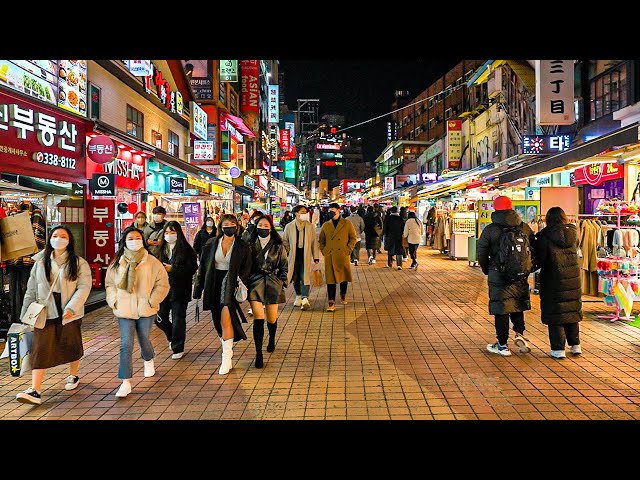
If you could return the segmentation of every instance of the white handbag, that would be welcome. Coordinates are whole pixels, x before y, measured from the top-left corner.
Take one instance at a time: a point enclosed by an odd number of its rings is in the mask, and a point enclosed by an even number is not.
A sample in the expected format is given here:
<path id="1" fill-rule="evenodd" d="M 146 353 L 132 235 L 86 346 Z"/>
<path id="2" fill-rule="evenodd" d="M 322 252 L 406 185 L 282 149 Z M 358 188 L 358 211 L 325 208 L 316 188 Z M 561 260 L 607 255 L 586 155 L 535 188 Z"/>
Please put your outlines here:
<path id="1" fill-rule="evenodd" d="M 236 289 L 235 296 L 236 302 L 237 300 L 240 304 L 241 303 L 247 300 L 248 296 L 248 290 L 246 286 L 238 276 L 238 286 Z"/>
<path id="2" fill-rule="evenodd" d="M 62 272 L 61 268 L 58 274 L 52 284 L 48 294 L 43 303 L 40 303 L 36 301 L 31 303 L 24 315 L 21 319 L 22 323 L 39 328 L 44 328 L 47 317 L 47 310 L 46 306 L 53 292 L 54 287 L 58 280 Z"/>

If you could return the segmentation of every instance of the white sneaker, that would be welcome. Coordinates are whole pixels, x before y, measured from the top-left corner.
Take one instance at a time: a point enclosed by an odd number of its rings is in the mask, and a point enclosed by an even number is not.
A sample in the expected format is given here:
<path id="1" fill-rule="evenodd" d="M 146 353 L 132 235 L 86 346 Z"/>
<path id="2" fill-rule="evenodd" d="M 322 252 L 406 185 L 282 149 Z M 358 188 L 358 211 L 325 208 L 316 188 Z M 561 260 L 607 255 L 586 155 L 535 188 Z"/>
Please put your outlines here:
<path id="1" fill-rule="evenodd" d="M 397 270 L 402 270 L 402 266 L 397 266 Z"/>
<path id="2" fill-rule="evenodd" d="M 370 255 L 368 259 L 368 263 L 369 265 L 373 264 L 373 257 L 371 256 Z"/>
<path id="3" fill-rule="evenodd" d="M 557 359 L 561 359 L 566 358 L 566 355 L 565 350 L 552 350 L 550 354 L 550 356 Z"/>
<path id="4" fill-rule="evenodd" d="M 497 342 L 493 344 L 488 344 L 486 348 L 489 352 L 498 354 L 504 356 L 511 356 L 512 354 L 510 350 L 507 345 L 501 345 Z"/>
<path id="5" fill-rule="evenodd" d="M 529 346 L 525 337 L 519 334 L 516 334 L 514 339 L 514 343 L 519 347 L 520 351 L 520 353 L 529 353 L 531 352 L 531 348 Z"/>
<path id="6" fill-rule="evenodd" d="M 144 377 L 153 377 L 155 374 L 154 360 L 152 359 L 148 361 L 144 361 Z"/>
<path id="7" fill-rule="evenodd" d="M 249 307 L 247 313 L 249 316 L 253 316 L 253 313 L 251 307 Z"/>
<path id="8" fill-rule="evenodd" d="M 307 297 L 301 300 L 301 310 L 309 310 L 311 307 L 310 303 Z"/>
<path id="9" fill-rule="evenodd" d="M 302 297 L 297 295 L 293 305 L 295 306 L 293 307 L 300 307 L 302 304 Z"/>
<path id="10" fill-rule="evenodd" d="M 125 379 L 116 393 L 115 396 L 119 398 L 123 398 L 127 396 L 127 395 L 131 393 L 132 389 L 130 381 L 126 380 Z"/>
<path id="11" fill-rule="evenodd" d="M 26 390 L 17 394 L 16 398 L 18 402 L 36 405 L 40 405 L 42 403 L 41 394 L 36 391 L 31 387 Z"/>
<path id="12" fill-rule="evenodd" d="M 79 385 L 79 377 L 77 376 L 69 375 L 66 380 L 65 386 L 65 390 L 72 390 L 78 387 Z"/>
<path id="13" fill-rule="evenodd" d="M 374 259 L 372 259 L 371 263 L 374 264 L 376 264 L 376 260 Z"/>
<path id="14" fill-rule="evenodd" d="M 176 353 L 172 354 L 172 359 L 175 360 L 181 359 L 184 355 L 184 352 L 179 352 L 181 353 Z"/>
<path id="15" fill-rule="evenodd" d="M 575 345 L 571 346 L 570 350 L 570 354 L 571 353 L 575 355 L 579 355 L 582 354 L 581 345 L 579 344 L 577 345 Z"/>

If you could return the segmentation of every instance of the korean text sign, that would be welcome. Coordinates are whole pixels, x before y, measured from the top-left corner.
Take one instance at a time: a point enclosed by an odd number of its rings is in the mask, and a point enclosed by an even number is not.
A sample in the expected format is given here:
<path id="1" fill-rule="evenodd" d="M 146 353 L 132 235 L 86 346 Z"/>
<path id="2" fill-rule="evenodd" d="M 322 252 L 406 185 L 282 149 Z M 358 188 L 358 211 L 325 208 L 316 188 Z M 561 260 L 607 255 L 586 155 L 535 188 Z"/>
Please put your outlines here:
<path id="1" fill-rule="evenodd" d="M 536 86 L 536 119 L 538 125 L 570 125 L 575 123 L 574 98 L 574 60 L 535 60 Z"/>
<path id="2" fill-rule="evenodd" d="M 86 258 L 89 263 L 97 263 L 105 267 L 113 260 L 117 246 L 115 239 L 115 229 L 114 225 L 116 204 L 113 199 L 102 199 L 98 200 L 86 200 L 87 207 L 86 246 Z"/>
<path id="3" fill-rule="evenodd" d="M 188 242 L 193 243 L 196 235 L 202 224 L 200 205 L 199 203 L 194 202 L 192 203 L 183 203 L 183 212 L 185 228 L 185 234 Z"/>
<path id="4" fill-rule="evenodd" d="M 268 117 L 267 119 L 269 123 L 279 123 L 279 85 L 268 85 Z"/>
<path id="5" fill-rule="evenodd" d="M 241 60 L 241 98 L 240 107 L 242 113 L 250 112 L 259 113 L 259 65 L 258 60 Z"/>
<path id="6" fill-rule="evenodd" d="M 85 142 L 85 123 L 76 117 L 63 113 L 56 109 L 0 91 L 0 162 L 3 171 L 10 171 L 62 181 L 84 177 L 85 158 L 82 154 L 82 147 Z"/>

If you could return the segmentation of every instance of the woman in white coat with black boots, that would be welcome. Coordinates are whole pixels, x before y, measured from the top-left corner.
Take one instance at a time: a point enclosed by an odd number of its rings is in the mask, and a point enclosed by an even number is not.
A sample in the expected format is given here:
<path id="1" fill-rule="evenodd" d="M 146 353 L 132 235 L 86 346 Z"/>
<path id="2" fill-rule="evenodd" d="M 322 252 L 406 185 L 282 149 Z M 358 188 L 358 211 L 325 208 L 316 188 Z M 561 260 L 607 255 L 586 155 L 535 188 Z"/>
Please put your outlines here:
<path id="1" fill-rule="evenodd" d="M 130 227 L 123 231 L 118 250 L 113 262 L 108 268 L 105 282 L 106 286 L 106 300 L 118 320 L 121 340 L 118 377 L 124 381 L 115 395 L 119 398 L 126 397 L 132 389 L 130 381 L 133 376 L 132 356 L 133 352 L 133 341 L 136 331 L 141 350 L 141 355 L 144 361 L 144 377 L 151 377 L 155 374 L 154 359 L 155 354 L 150 338 L 151 329 L 161 304 L 167 295 L 170 288 L 167 271 L 161 262 L 148 252 L 141 230 Z"/>
<path id="2" fill-rule="evenodd" d="M 66 380 L 65 390 L 74 390 L 79 384 L 78 372 L 81 359 L 84 353 L 81 330 L 81 324 L 84 313 L 84 305 L 91 290 L 91 273 L 87 261 L 76 255 L 74 238 L 67 226 L 57 226 L 51 231 L 49 240 L 44 250 L 33 256 L 35 263 L 31 271 L 22 307 L 21 319 L 33 302 L 44 303 L 47 298 L 46 307 L 47 314 L 45 322 L 36 321 L 31 349 L 32 387 L 16 395 L 20 403 L 41 404 L 41 387 L 45 373 L 45 369 L 69 363 L 69 375 Z"/>
<path id="3" fill-rule="evenodd" d="M 415 212 L 412 211 L 408 213 L 408 217 L 404 227 L 403 237 L 407 239 L 409 247 L 408 248 L 412 263 L 409 268 L 416 270 L 418 266 L 417 257 L 417 250 L 423 235 L 423 228 L 422 224 L 418 219 Z"/>

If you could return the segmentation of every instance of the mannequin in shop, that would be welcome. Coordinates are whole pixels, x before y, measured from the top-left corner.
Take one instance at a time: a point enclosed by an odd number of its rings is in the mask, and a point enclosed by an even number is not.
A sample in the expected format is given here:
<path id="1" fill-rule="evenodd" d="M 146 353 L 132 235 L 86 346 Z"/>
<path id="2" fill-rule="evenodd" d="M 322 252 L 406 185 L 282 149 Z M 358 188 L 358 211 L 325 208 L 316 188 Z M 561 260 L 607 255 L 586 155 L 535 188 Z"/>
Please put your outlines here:
<path id="1" fill-rule="evenodd" d="M 143 234 L 149 248 L 149 252 L 156 257 L 159 256 L 163 238 L 163 230 L 166 224 L 165 220 L 166 210 L 163 206 L 156 206 L 152 211 L 153 216 L 152 221 L 144 229 Z"/>
<path id="2" fill-rule="evenodd" d="M 10 278 L 11 302 L 12 306 L 11 311 L 11 320 L 13 324 L 19 322 L 20 314 L 31 270 L 35 262 L 29 255 L 11 260 L 7 261 L 7 270 Z M 33 204 L 29 201 L 25 201 L 20 204 L 19 208 L 20 212 L 29 212 L 30 218 L 37 247 L 40 252 L 46 247 L 46 222 L 39 207 Z"/>

